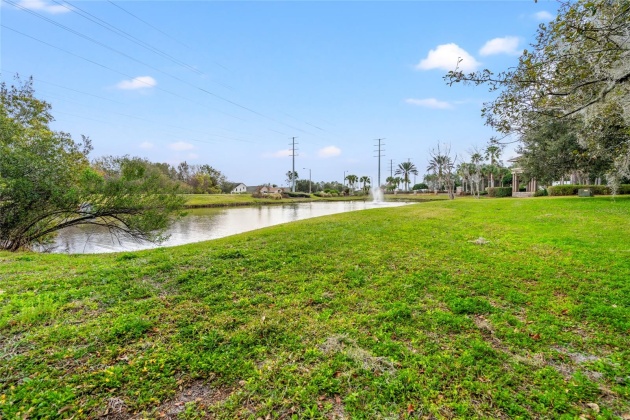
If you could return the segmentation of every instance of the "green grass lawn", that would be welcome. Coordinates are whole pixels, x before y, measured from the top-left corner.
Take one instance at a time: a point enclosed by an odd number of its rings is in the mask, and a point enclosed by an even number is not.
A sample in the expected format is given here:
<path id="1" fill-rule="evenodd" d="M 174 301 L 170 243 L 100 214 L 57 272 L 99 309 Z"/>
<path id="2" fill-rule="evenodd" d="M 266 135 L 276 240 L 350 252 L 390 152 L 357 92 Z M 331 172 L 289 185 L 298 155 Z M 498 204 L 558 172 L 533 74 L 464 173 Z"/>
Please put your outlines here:
<path id="1" fill-rule="evenodd" d="M 348 213 L 282 225 L 205 243 L 132 253 L 78 256 L 0 253 L 0 418 L 126 418 L 138 413 L 145 417 L 214 418 L 585 418 L 630 418 L 630 197 L 628 198 L 459 199 Z"/>

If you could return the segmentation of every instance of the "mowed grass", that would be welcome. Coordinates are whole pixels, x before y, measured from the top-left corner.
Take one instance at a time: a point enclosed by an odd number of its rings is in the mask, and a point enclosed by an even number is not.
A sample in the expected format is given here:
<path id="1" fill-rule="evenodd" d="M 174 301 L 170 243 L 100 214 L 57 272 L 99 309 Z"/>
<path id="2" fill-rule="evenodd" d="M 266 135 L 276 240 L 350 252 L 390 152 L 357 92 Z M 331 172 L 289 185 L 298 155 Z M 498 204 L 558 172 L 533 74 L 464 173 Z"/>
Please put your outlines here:
<path id="1" fill-rule="evenodd" d="M 0 253 L 0 418 L 161 418 L 407 418 L 628 418 L 630 411 L 630 198 L 598 198 L 462 199 L 348 213 L 282 225 L 207 243 L 132 253 L 80 256 Z"/>

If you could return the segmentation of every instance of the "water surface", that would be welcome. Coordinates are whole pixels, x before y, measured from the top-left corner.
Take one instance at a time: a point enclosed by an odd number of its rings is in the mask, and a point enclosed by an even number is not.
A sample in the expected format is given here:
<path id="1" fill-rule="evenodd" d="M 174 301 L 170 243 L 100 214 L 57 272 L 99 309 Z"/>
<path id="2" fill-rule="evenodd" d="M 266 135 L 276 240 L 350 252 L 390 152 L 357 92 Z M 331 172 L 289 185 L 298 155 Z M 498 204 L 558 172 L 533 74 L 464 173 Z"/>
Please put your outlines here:
<path id="1" fill-rule="evenodd" d="M 279 224 L 321 216 L 352 211 L 383 207 L 393 207 L 407 204 L 396 202 L 380 202 L 338 201 L 336 202 L 318 202 L 249 207 L 214 208 L 193 209 L 188 211 L 186 216 L 172 225 L 168 232 L 170 238 L 159 246 L 174 246 L 220 238 Z M 153 248 L 158 246 L 152 243 L 121 240 L 113 236 L 105 229 L 92 226 L 79 226 L 61 230 L 56 239 L 53 252 L 74 253 L 98 253 L 128 251 Z"/>

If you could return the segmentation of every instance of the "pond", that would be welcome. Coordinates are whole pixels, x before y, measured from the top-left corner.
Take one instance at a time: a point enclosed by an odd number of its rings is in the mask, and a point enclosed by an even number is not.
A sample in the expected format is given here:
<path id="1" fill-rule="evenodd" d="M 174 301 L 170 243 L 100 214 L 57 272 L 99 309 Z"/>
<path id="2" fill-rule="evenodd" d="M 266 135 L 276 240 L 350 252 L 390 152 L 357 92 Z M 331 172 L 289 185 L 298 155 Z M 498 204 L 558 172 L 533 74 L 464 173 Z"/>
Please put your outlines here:
<path id="1" fill-rule="evenodd" d="M 187 215 L 172 225 L 168 231 L 169 239 L 160 245 L 129 240 L 120 240 L 112 235 L 105 229 L 92 226 L 81 226 L 64 229 L 56 237 L 52 252 L 63 253 L 100 253 L 130 251 L 168 246 L 173 246 L 220 238 L 279 224 L 326 215 L 382 207 L 393 207 L 408 204 L 399 202 L 343 201 L 335 202 L 318 202 L 248 207 L 208 208 L 187 210 Z"/>

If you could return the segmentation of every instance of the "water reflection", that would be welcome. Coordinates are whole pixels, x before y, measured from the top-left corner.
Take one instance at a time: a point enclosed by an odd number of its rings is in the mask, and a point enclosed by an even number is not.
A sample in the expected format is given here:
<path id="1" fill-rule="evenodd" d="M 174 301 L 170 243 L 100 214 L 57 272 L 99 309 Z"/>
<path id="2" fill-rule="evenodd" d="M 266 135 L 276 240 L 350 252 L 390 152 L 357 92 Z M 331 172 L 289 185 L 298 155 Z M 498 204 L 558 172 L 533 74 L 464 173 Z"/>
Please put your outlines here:
<path id="1" fill-rule="evenodd" d="M 352 202 L 323 202 L 251 207 L 194 209 L 188 211 L 187 215 L 172 226 L 168 232 L 170 238 L 159 246 L 172 246 L 219 238 L 278 224 L 332 214 L 381 207 L 392 207 L 404 205 L 405 203 L 383 202 L 379 203 L 350 201 Z M 121 240 L 113 235 L 106 229 L 89 226 L 80 226 L 61 230 L 56 239 L 53 252 L 74 253 L 101 253 L 127 251 L 154 248 L 154 244 L 129 240 Z"/>

